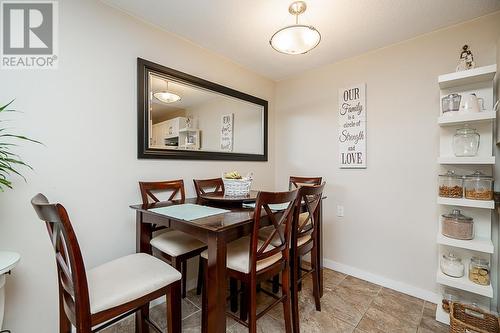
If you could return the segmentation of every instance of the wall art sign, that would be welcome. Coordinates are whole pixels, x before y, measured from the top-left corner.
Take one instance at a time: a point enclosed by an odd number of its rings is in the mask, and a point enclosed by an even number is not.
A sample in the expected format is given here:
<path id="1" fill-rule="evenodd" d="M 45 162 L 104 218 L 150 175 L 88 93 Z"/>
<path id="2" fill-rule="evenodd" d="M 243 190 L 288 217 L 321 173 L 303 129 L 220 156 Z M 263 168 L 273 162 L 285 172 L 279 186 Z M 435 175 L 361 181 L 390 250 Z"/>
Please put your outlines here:
<path id="1" fill-rule="evenodd" d="M 340 168 L 366 168 L 366 84 L 362 83 L 348 88 L 339 89 L 338 101 L 339 147 L 339 158 Z"/>
<path id="2" fill-rule="evenodd" d="M 233 121 L 234 115 L 232 114 L 226 114 L 228 115 L 223 115 L 221 119 L 221 136 L 220 147 L 222 151 L 233 151 Z"/>

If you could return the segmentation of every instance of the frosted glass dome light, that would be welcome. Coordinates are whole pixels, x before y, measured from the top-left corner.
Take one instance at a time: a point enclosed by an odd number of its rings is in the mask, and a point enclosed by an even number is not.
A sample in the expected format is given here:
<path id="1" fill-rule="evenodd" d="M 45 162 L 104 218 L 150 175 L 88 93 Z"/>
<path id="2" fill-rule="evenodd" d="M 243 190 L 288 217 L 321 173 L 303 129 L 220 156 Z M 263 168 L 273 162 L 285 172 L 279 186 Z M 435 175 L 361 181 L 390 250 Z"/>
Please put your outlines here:
<path id="1" fill-rule="evenodd" d="M 315 48 L 321 42 L 321 35 L 318 30 L 311 26 L 298 24 L 298 16 L 303 13 L 304 13 L 307 7 L 305 2 L 301 1 L 293 2 L 289 7 L 289 13 L 296 16 L 296 24 L 285 27 L 274 33 L 269 42 L 272 47 L 277 51 L 281 53 L 293 55 L 298 54 L 303 54 Z"/>

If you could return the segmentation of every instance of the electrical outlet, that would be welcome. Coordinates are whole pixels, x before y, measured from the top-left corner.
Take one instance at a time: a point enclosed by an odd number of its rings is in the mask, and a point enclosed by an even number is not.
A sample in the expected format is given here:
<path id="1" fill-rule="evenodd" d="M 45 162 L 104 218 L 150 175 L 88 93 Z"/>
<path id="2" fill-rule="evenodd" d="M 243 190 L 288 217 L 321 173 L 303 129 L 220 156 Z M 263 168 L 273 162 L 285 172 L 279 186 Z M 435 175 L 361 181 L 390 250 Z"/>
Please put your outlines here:
<path id="1" fill-rule="evenodd" d="M 340 205 L 337 205 L 337 217 L 343 217 L 344 215 L 344 207 Z"/>

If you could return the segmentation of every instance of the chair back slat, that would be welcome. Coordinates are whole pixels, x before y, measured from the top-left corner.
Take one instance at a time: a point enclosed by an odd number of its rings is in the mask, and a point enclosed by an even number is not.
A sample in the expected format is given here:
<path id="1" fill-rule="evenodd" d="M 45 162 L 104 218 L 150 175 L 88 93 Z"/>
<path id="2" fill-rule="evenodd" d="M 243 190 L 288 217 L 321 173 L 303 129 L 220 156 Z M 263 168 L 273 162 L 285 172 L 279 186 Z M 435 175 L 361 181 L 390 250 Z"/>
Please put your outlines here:
<path id="1" fill-rule="evenodd" d="M 290 176 L 289 181 L 289 189 L 299 188 L 300 187 L 304 185 L 321 185 L 322 181 L 322 177 L 308 177 Z"/>
<path id="2" fill-rule="evenodd" d="M 40 220 L 45 222 L 55 255 L 58 274 L 58 279 L 61 292 L 59 296 L 64 302 L 64 307 L 67 316 L 76 327 L 88 327 L 90 330 L 90 305 L 87 281 L 83 259 L 78 242 L 66 210 L 61 204 L 51 204 L 44 195 L 38 194 L 31 201 L 32 205 Z"/>
<path id="3" fill-rule="evenodd" d="M 258 192 L 254 213 L 254 224 L 251 238 L 250 259 L 250 271 L 255 271 L 258 262 L 280 253 L 281 252 L 283 259 L 288 261 L 288 250 L 290 235 L 290 226 L 292 222 L 293 214 L 295 208 L 298 191 L 297 189 L 286 192 Z M 273 231 L 263 241 L 259 242 L 259 230 L 261 226 L 261 221 L 265 216 L 270 222 L 270 227 Z M 270 204 L 287 204 L 285 210 L 278 212 L 272 211 Z M 276 247 L 276 240 L 280 240 L 280 245 Z M 273 247 L 269 245 L 274 241 Z"/>
<path id="4" fill-rule="evenodd" d="M 304 186 L 300 187 L 298 191 L 297 208 L 295 212 L 293 221 L 295 237 L 293 237 L 292 242 L 295 242 L 299 238 L 309 235 L 313 235 L 316 231 L 317 220 L 319 204 L 321 202 L 325 183 L 320 184 L 322 185 Z M 299 217 L 301 205 L 305 205 L 305 210 L 306 218 L 301 221 Z"/>
<path id="5" fill-rule="evenodd" d="M 197 196 L 198 197 L 199 197 L 203 194 L 211 193 L 215 193 L 224 194 L 225 189 L 224 188 L 224 184 L 222 178 L 215 178 L 211 179 L 205 179 L 201 180 L 193 179 L 195 189 Z"/>
<path id="6" fill-rule="evenodd" d="M 184 184 L 183 180 L 173 180 L 171 181 L 145 182 L 139 182 L 140 191 L 143 205 L 147 206 L 152 203 L 156 203 L 161 201 L 157 196 L 157 192 L 166 192 L 171 193 L 167 201 L 172 201 L 177 199 L 183 202 L 185 201 L 185 193 Z"/>

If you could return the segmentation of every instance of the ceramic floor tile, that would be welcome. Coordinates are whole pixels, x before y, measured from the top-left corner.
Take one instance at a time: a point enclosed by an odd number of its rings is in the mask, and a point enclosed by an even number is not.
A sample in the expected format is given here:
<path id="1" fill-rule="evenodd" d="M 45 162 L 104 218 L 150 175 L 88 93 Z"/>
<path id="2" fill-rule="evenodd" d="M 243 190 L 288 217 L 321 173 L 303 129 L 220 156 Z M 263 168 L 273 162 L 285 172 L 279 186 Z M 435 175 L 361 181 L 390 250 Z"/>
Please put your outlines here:
<path id="1" fill-rule="evenodd" d="M 376 298 L 374 300 L 371 307 L 376 308 L 385 313 L 394 317 L 403 319 L 413 325 L 418 326 L 422 317 L 422 314 L 424 305 L 424 301 L 417 298 L 394 291 L 389 289 L 383 288 Z"/>
<path id="2" fill-rule="evenodd" d="M 299 310 L 300 324 L 301 332 L 315 333 L 326 332 L 350 333 L 354 331 L 355 327 L 340 319 L 337 311 L 332 308 L 329 303 L 322 301 L 322 311 L 316 311 L 314 303 L 314 299 L 303 299 Z M 328 293 L 324 295 L 330 294 Z"/>
<path id="3" fill-rule="evenodd" d="M 419 333 L 449 333 L 449 326 L 441 323 L 435 320 L 436 305 L 429 302 L 426 302 L 424 307 L 423 316 L 420 323 L 418 330 Z"/>
<path id="4" fill-rule="evenodd" d="M 128 317 L 105 329 L 100 332 L 104 333 L 135 333 L 135 315 L 132 315 Z"/>
<path id="5" fill-rule="evenodd" d="M 342 282 L 346 277 L 346 275 L 329 269 L 324 269 L 323 272 L 323 284 L 324 292 L 326 291 L 330 291 L 332 290 Z M 312 284 L 312 276 L 310 275 L 303 280 L 303 288 L 306 288 L 311 290 L 311 292 L 313 287 Z"/>
<path id="6" fill-rule="evenodd" d="M 257 322 L 257 333 L 283 333 L 285 330 L 285 326 L 283 321 L 275 319 L 267 315 L 262 316 Z M 226 331 L 232 333 L 248 333 L 248 328 L 238 323 L 235 324 Z"/>
<path id="7" fill-rule="evenodd" d="M 160 328 L 165 329 L 166 327 L 166 302 L 161 304 L 157 305 L 150 309 L 150 314 L 151 320 L 157 324 Z M 200 309 L 187 299 L 183 299 L 181 305 L 182 303 L 182 319 L 186 318 L 199 310 Z"/>
<path id="8" fill-rule="evenodd" d="M 322 312 L 326 312 L 330 313 L 337 318 L 346 322 L 355 327 L 359 322 L 368 308 L 372 300 L 372 297 L 370 297 L 359 295 L 354 296 L 346 294 L 343 290 L 336 289 L 336 290 L 324 293 L 323 297 L 321 299 L 321 304 Z M 312 296 L 308 299 L 302 302 L 312 303 L 310 307 L 305 307 L 306 310 L 312 307 L 315 311 L 314 300 Z M 304 309 L 299 308 L 299 311 L 304 311 Z"/>
<path id="9" fill-rule="evenodd" d="M 367 311 L 358 325 L 357 328 L 367 333 L 416 333 L 417 329 L 417 325 L 415 325 L 386 313 L 381 310 L 372 307 Z"/>

